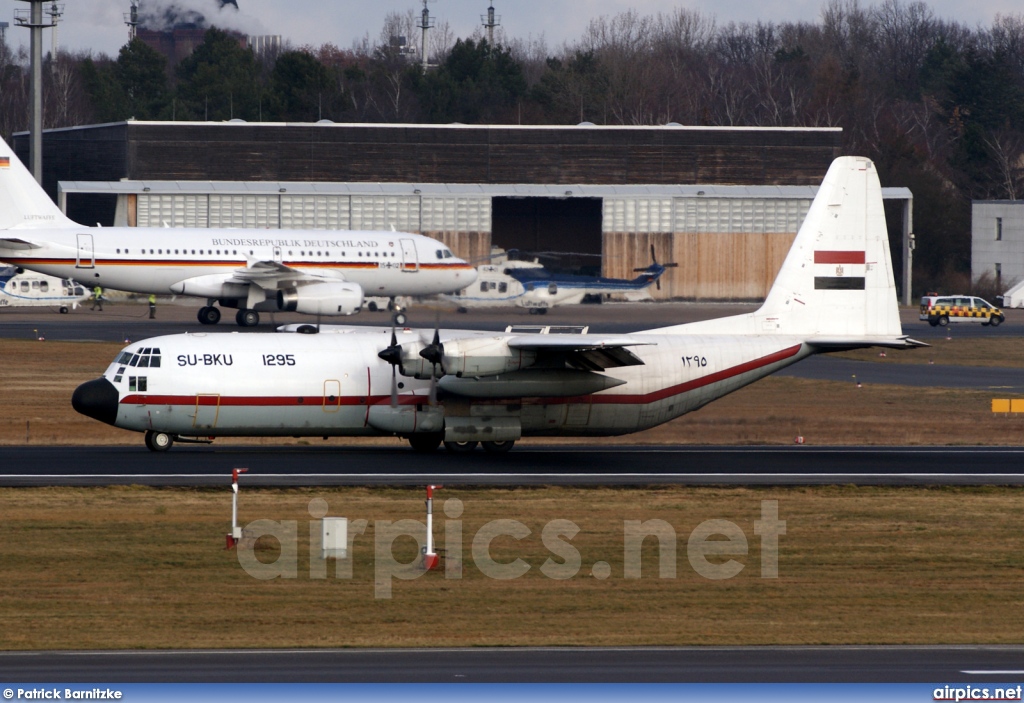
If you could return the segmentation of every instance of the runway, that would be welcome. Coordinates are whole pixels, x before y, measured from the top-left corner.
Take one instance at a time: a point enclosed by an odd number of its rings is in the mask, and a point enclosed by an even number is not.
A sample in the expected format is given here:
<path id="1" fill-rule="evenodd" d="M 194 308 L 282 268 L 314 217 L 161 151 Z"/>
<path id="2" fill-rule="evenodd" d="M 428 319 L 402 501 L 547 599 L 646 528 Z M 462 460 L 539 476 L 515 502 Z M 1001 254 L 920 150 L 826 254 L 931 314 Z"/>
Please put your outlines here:
<path id="1" fill-rule="evenodd" d="M 157 319 L 149 320 L 146 305 L 126 303 L 108 305 L 102 313 L 85 307 L 64 316 L 37 308 L 11 308 L 0 310 L 0 337 L 34 339 L 42 333 L 47 339 L 119 342 L 129 339 L 136 341 L 155 336 L 188 332 L 225 333 L 273 333 L 278 325 L 297 323 L 316 324 L 315 318 L 295 313 L 266 313 L 257 328 L 240 328 L 234 325 L 230 309 L 221 324 L 211 327 L 200 325 L 195 318 L 201 302 L 180 300 L 175 303 L 158 305 Z M 751 303 L 702 303 L 668 301 L 656 303 L 617 303 L 555 307 L 543 316 L 531 315 L 522 308 L 495 308 L 472 310 L 465 315 L 433 304 L 414 305 L 408 312 L 409 327 L 432 328 L 437 324 L 444 328 L 502 331 L 509 325 L 588 326 L 591 333 L 626 333 L 746 313 L 757 309 L 758 305 Z M 919 320 L 916 308 L 902 308 L 900 315 L 904 334 L 928 343 L 938 343 L 947 339 L 1024 336 L 1024 310 L 1006 310 L 1006 322 L 996 328 L 966 323 L 935 328 Z M 335 324 L 388 327 L 391 323 L 389 314 L 364 312 L 353 316 L 323 319 L 323 324 Z"/>
<path id="2" fill-rule="evenodd" d="M 1024 679 L 1024 646 L 881 646 L 839 646 L 835 647 L 750 647 L 514 648 L 312 650 L 220 650 L 0 653 L 0 678 L 4 682 L 62 683 L 227 682 L 266 683 L 811 683 L 1015 683 Z"/>
<path id="3" fill-rule="evenodd" d="M 807 447 L 605 446 L 599 445 L 518 447 L 508 454 L 452 454 L 442 451 L 422 455 L 405 448 L 238 447 L 213 445 L 208 447 L 176 447 L 166 454 L 154 454 L 141 447 L 5 447 L 5 471 L 0 476 L 1 486 L 94 486 L 134 484 L 152 486 L 227 486 L 233 468 L 249 468 L 242 483 L 252 486 L 397 486 L 426 484 L 508 486 L 537 485 L 820 485 L 843 484 L 870 485 L 1024 485 L 1024 448 L 940 447 Z"/>

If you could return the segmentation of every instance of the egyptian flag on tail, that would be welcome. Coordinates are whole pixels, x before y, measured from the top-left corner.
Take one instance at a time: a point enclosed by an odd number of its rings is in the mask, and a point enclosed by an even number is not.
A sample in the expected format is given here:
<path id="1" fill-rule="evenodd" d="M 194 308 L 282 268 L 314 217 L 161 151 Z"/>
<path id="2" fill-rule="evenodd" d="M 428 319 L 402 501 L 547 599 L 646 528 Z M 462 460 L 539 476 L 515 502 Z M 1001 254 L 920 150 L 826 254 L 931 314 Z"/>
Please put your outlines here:
<path id="1" fill-rule="evenodd" d="M 814 285 L 815 290 L 865 290 L 866 259 L 864 251 L 821 251 L 815 250 L 814 255 L 815 272 Z"/>

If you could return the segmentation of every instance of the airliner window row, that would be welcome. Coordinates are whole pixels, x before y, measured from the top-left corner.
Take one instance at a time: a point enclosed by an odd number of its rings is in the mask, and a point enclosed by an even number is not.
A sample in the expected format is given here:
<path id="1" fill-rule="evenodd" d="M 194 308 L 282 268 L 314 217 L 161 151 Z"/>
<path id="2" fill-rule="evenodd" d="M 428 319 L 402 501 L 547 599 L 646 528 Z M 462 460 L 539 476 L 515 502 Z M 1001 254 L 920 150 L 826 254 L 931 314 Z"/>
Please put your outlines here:
<path id="1" fill-rule="evenodd" d="M 237 250 L 207 250 L 199 249 L 198 255 L 232 255 L 237 256 Z M 321 257 L 330 257 L 330 251 L 300 251 L 298 256 Z M 366 252 L 365 257 L 384 258 L 395 258 L 395 252 Z M 175 249 L 172 254 L 179 255 L 196 255 L 198 250 Z M 437 259 L 453 257 L 451 252 L 445 252 L 443 257 L 442 252 L 438 250 Z M 154 250 L 149 248 L 148 253 L 152 255 L 163 255 L 164 251 L 160 249 Z M 124 248 L 123 254 L 130 254 L 130 249 Z M 148 252 L 145 248 L 140 251 L 143 256 Z M 295 252 L 288 250 L 288 256 L 293 256 Z M 117 248 L 116 253 L 121 254 L 123 249 Z M 343 259 L 346 255 L 346 251 L 340 253 Z M 364 253 L 360 251 L 357 256 L 363 257 Z M 169 249 L 165 252 L 169 255 L 173 252 Z M 250 250 L 248 255 L 253 256 L 254 252 Z"/>

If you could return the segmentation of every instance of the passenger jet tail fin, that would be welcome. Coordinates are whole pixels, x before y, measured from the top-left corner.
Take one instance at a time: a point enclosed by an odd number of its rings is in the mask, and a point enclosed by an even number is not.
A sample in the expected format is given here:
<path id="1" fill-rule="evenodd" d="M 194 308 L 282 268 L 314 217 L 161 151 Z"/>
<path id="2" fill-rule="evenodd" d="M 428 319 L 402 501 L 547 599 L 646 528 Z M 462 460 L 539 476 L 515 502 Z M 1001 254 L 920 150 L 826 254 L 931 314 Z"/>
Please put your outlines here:
<path id="1" fill-rule="evenodd" d="M 0 230 L 17 229 L 45 229 L 76 226 L 76 224 L 65 216 L 35 180 L 7 143 L 0 138 Z"/>
<path id="2" fill-rule="evenodd" d="M 863 157 L 839 157 L 832 163 L 762 307 L 754 313 L 667 328 L 658 331 L 710 334 L 778 334 L 854 343 L 860 340 L 893 340 L 903 336 L 900 320 L 879 179 L 873 162 Z"/>

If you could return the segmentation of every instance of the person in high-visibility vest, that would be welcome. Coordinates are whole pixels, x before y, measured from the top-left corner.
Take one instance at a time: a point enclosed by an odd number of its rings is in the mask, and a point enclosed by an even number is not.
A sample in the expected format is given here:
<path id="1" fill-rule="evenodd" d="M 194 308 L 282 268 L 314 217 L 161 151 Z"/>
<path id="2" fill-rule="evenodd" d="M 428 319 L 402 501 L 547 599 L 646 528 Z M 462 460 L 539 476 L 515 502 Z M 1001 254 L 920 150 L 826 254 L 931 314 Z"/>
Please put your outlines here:
<path id="1" fill-rule="evenodd" d="M 155 294 L 150 294 L 148 299 L 149 309 L 149 319 L 155 319 L 156 305 L 156 298 Z"/>
<path id="2" fill-rule="evenodd" d="M 103 292 L 101 286 L 96 286 L 93 290 L 93 302 L 91 310 L 96 310 L 97 304 L 99 307 L 99 311 L 103 310 L 102 302 L 103 300 Z"/>

